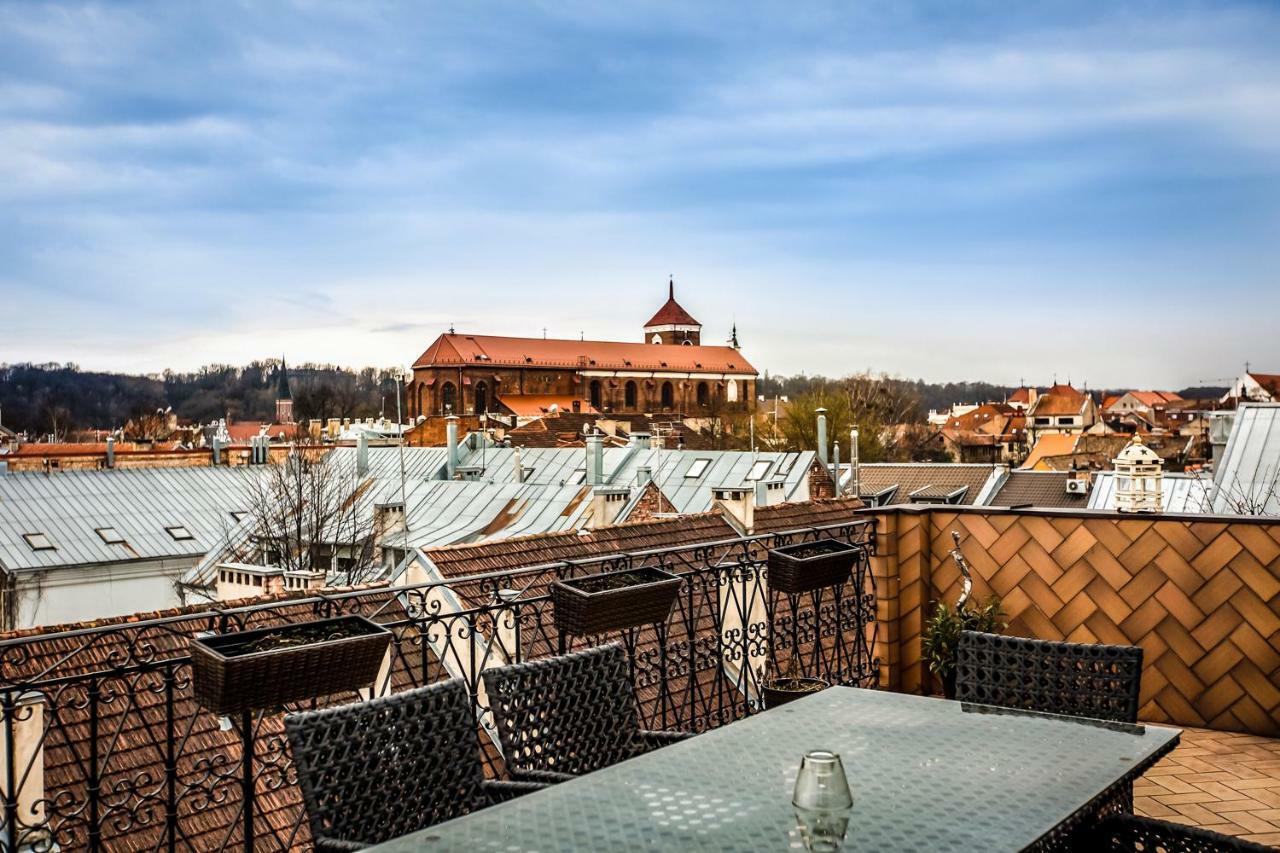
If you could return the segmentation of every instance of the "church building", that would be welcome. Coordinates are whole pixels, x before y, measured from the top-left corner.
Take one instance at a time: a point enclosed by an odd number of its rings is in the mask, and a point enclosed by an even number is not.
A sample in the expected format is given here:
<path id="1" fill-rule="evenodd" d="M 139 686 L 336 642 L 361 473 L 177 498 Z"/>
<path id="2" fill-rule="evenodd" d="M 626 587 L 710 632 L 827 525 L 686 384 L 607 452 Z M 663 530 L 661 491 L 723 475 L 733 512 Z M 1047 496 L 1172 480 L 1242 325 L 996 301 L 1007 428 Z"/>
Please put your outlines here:
<path id="1" fill-rule="evenodd" d="M 668 300 L 643 327 L 642 343 L 489 336 L 449 332 L 438 337 L 415 362 L 407 391 L 410 414 L 428 416 L 494 413 L 531 417 L 554 409 L 615 414 L 667 413 L 687 417 L 702 417 L 754 405 L 757 372 L 738 350 L 736 327 L 726 346 L 705 346 L 701 340 L 702 325 L 674 300 L 674 283 L 670 283 Z"/>

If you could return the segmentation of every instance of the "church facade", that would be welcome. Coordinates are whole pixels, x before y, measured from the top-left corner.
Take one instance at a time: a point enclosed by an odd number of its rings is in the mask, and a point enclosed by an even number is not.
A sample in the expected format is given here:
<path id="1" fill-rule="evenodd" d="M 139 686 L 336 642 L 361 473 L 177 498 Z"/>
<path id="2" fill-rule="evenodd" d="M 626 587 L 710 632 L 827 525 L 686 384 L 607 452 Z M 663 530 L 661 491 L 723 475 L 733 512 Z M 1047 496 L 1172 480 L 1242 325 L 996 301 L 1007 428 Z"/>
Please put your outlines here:
<path id="1" fill-rule="evenodd" d="M 737 348 L 736 328 L 729 346 L 706 346 L 701 343 L 702 326 L 675 299 L 672 283 L 667 301 L 644 327 L 642 343 L 507 337 L 446 333 L 437 338 L 415 362 L 407 390 L 411 416 L 488 413 L 532 417 L 558 410 L 593 412 L 604 414 L 670 414 L 688 417 L 703 417 L 755 405 L 757 372 Z"/>

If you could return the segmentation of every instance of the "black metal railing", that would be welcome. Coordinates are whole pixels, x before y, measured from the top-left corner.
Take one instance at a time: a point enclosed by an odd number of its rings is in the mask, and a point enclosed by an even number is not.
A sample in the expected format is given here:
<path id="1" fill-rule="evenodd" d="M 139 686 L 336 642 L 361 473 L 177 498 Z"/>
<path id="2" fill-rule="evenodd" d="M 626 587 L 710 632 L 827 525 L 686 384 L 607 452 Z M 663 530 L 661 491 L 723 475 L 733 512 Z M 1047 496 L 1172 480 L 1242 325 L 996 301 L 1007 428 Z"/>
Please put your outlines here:
<path id="1" fill-rule="evenodd" d="M 411 584 L 350 591 L 18 638 L 0 642 L 0 792 L 3 796 L 0 850 L 290 850 L 310 845 L 279 710 L 221 719 L 196 705 L 191 692 L 189 637 L 349 613 L 363 613 L 393 631 L 390 651 L 374 692 L 399 691 L 453 677 L 464 678 L 476 700 L 478 725 L 489 723 L 479 674 L 485 668 L 618 638 L 628 650 L 645 727 L 701 732 L 758 711 L 761 684 L 767 672 L 822 677 L 833 683 L 874 686 L 880 664 L 874 657 L 876 596 L 867 558 L 874 546 L 869 521 L 547 564 L 444 581 L 425 562 L 410 571 L 424 573 Z M 563 637 L 555 631 L 548 587 L 556 578 L 656 565 L 683 578 L 679 598 L 668 621 L 606 637 Z M 768 590 L 766 558 L 771 547 L 830 536 L 859 546 L 851 580 L 844 585 L 792 596 Z M 501 773 L 501 755 L 483 736 L 490 773 Z M 336 704 L 360 698 L 354 692 L 306 704 Z"/>

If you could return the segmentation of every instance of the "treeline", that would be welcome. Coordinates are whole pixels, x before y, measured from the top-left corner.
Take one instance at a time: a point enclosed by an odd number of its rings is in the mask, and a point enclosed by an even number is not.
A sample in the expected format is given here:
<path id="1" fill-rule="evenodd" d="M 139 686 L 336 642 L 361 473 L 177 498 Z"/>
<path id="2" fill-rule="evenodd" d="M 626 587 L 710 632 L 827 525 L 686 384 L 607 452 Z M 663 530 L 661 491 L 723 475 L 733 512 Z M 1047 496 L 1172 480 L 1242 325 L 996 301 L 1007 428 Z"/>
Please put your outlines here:
<path id="1" fill-rule="evenodd" d="M 228 417 L 238 421 L 268 421 L 274 418 L 280 365 L 278 360 L 255 361 L 246 366 L 211 365 L 186 373 L 172 371 L 145 376 L 83 371 L 74 364 L 0 364 L 0 424 L 19 432 L 62 439 L 75 431 L 89 429 L 115 429 L 139 417 L 170 409 L 182 419 L 201 424 Z M 369 367 L 358 371 L 327 364 L 308 363 L 287 367 L 296 419 L 376 416 L 384 412 L 395 417 L 395 387 L 386 380 L 390 371 Z"/>

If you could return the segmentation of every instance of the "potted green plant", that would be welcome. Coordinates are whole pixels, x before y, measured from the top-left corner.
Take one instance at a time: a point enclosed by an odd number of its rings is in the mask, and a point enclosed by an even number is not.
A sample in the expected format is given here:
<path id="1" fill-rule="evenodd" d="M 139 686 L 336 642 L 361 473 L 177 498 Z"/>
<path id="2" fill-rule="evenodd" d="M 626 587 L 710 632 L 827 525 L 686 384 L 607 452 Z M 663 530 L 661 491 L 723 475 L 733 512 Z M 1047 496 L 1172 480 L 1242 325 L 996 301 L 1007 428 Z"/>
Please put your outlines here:
<path id="1" fill-rule="evenodd" d="M 955 671 L 956 653 L 961 631 L 974 631 L 998 633 L 1006 627 L 999 597 L 993 596 L 981 607 L 973 608 L 961 603 L 955 609 L 943 602 L 938 602 L 932 615 L 926 624 L 922 642 L 922 651 L 931 672 L 941 681 L 945 698 L 954 699 L 956 690 L 955 683 Z"/>
<path id="2" fill-rule="evenodd" d="M 218 714 L 277 707 L 283 704 L 369 686 L 375 679 L 392 636 L 388 630 L 362 616 L 352 615 L 193 638 L 189 641 L 194 695 L 202 706 Z"/>
<path id="3" fill-rule="evenodd" d="M 835 539 L 821 539 L 816 541 L 802 542 L 770 549 L 768 556 L 768 581 L 771 588 L 789 594 L 797 594 L 829 586 L 838 586 L 849 580 L 859 549 L 845 542 Z"/>
<path id="4" fill-rule="evenodd" d="M 551 586 L 551 595 L 554 607 L 554 621 L 560 633 L 580 636 L 599 634 L 659 622 L 666 622 L 682 583 L 680 577 L 654 567 L 636 568 L 554 581 Z"/>
<path id="5" fill-rule="evenodd" d="M 821 678 L 801 676 L 797 659 L 793 657 L 790 661 L 786 674 L 781 676 L 771 675 L 773 668 L 772 659 L 766 663 L 761 681 L 761 691 L 766 709 L 771 709 L 827 688 L 830 683 Z"/>

